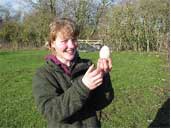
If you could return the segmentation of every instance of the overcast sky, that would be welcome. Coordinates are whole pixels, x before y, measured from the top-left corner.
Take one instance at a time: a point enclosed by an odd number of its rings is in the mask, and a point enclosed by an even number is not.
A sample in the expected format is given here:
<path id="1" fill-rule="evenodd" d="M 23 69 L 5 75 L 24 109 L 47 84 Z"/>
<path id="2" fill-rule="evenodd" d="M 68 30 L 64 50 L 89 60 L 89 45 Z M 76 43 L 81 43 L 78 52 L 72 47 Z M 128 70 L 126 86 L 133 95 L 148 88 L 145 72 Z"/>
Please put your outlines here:
<path id="1" fill-rule="evenodd" d="M 19 10 L 20 7 L 21 9 L 21 5 L 18 3 L 18 0 L 0 0 L 0 5 L 6 8 L 9 8 L 11 10 Z"/>
<path id="2" fill-rule="evenodd" d="M 7 9 L 9 10 L 11 15 L 15 15 L 17 11 L 21 11 L 24 15 L 25 11 L 26 13 L 30 11 L 31 8 L 28 7 L 28 4 L 24 3 L 24 0 L 0 0 L 0 6 L 2 6 Z"/>

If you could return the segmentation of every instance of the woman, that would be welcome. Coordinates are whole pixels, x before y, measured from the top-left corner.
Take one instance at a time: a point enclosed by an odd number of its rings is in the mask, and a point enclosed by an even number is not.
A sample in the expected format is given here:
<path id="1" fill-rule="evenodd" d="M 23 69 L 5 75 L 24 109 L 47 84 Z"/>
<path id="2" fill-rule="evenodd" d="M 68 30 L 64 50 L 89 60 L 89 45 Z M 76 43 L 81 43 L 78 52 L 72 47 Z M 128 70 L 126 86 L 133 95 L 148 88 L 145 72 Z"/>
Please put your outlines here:
<path id="1" fill-rule="evenodd" d="M 38 69 L 33 79 L 33 94 L 38 108 L 45 118 L 48 124 L 48 128 L 71 128 L 69 127 L 78 128 L 95 128 L 100 127 L 100 123 L 97 117 L 96 112 L 102 109 L 112 102 L 113 96 L 113 90 L 110 79 L 109 72 L 112 67 L 111 59 L 99 59 L 98 61 L 97 68 L 93 65 L 91 61 L 87 59 L 81 59 L 78 54 L 77 49 L 77 39 L 79 32 L 75 22 L 69 19 L 64 18 L 60 19 L 56 19 L 50 24 L 49 47 L 53 54 L 46 56 L 46 64 Z"/>

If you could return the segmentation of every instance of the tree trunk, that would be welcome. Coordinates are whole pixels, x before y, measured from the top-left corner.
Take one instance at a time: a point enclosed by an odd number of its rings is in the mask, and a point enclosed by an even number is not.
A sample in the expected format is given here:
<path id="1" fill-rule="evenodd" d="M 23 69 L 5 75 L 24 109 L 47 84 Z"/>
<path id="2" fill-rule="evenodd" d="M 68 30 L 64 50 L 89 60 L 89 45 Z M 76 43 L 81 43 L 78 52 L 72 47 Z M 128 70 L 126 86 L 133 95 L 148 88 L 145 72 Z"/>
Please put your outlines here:
<path id="1" fill-rule="evenodd" d="M 147 38 L 147 52 L 149 52 L 150 51 L 149 40 Z"/>

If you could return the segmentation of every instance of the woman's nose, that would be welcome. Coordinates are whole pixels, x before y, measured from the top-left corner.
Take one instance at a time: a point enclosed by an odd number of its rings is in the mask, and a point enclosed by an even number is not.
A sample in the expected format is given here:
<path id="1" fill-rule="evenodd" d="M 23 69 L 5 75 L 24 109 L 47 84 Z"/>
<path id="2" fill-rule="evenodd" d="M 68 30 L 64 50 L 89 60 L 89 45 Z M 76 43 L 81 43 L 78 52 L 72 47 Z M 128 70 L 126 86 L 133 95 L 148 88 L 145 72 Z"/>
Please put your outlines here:
<path id="1" fill-rule="evenodd" d="M 67 42 L 69 48 L 76 48 L 77 47 L 76 43 L 77 45 L 76 41 L 74 41 L 72 39 L 68 40 L 68 44 Z"/>

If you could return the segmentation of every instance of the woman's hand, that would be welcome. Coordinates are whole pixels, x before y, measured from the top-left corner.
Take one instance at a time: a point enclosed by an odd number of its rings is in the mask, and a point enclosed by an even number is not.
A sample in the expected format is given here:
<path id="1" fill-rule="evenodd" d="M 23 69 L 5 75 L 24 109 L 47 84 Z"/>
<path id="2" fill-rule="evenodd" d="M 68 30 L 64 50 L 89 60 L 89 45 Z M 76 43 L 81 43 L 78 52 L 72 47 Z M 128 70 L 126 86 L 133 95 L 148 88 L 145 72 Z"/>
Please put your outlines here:
<path id="1" fill-rule="evenodd" d="M 96 88 L 102 84 L 103 80 L 103 73 L 99 68 L 95 68 L 94 65 L 91 65 L 85 74 L 82 79 L 82 81 L 85 85 L 87 87 L 91 90 L 92 90 Z"/>
<path id="2" fill-rule="evenodd" d="M 110 72 L 112 68 L 112 59 L 110 58 L 106 59 L 104 58 L 100 58 L 98 59 L 97 68 L 94 67 L 94 65 L 91 65 L 85 74 L 82 79 L 82 81 L 85 85 L 87 87 L 91 90 L 92 90 L 96 88 L 102 84 L 103 82 L 103 78 L 104 74 Z"/>
<path id="3" fill-rule="evenodd" d="M 110 58 L 105 59 L 107 58 L 99 58 L 97 64 L 97 68 L 98 68 L 105 73 L 107 73 L 111 71 L 112 67 L 112 59 Z"/>

